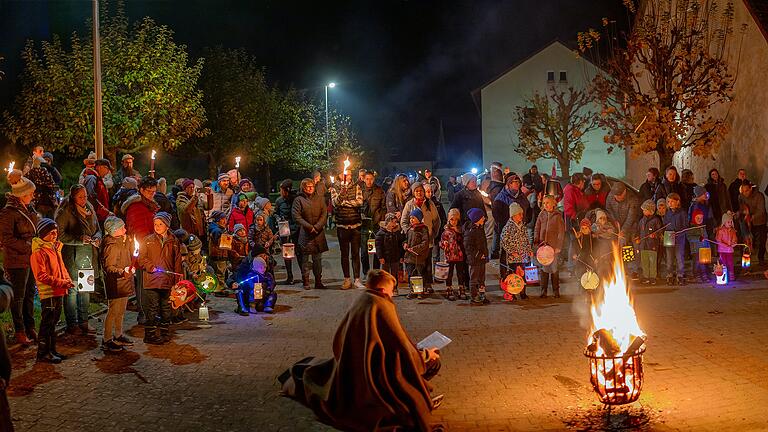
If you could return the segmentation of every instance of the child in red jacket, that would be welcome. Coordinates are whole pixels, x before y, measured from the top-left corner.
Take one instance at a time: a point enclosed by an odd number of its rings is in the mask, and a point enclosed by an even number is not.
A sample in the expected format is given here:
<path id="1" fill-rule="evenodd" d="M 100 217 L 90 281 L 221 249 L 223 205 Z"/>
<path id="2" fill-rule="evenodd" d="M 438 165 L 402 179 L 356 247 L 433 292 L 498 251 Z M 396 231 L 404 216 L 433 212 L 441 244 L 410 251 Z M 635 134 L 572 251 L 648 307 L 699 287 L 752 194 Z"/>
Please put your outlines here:
<path id="1" fill-rule="evenodd" d="M 447 262 L 449 266 L 448 275 L 446 281 L 446 296 L 448 300 L 455 301 L 457 297 L 454 293 L 452 286 L 454 269 L 455 269 L 458 281 L 458 298 L 462 300 L 467 300 L 466 288 L 468 284 L 466 279 L 467 271 L 463 241 L 463 232 L 462 228 L 459 224 L 460 218 L 460 211 L 455 208 L 448 211 L 448 222 L 441 237 L 440 246 L 444 251 Z"/>
<path id="2" fill-rule="evenodd" d="M 32 240 L 32 253 L 30 259 L 31 266 L 37 285 L 41 302 L 42 313 L 40 327 L 38 335 L 38 345 L 37 360 L 42 362 L 59 363 L 66 357 L 56 351 L 56 340 L 55 327 L 61 315 L 64 297 L 70 288 L 74 286 L 61 256 L 62 243 L 57 241 L 58 235 L 58 226 L 52 219 L 44 218 L 36 224 L 36 236 Z"/>

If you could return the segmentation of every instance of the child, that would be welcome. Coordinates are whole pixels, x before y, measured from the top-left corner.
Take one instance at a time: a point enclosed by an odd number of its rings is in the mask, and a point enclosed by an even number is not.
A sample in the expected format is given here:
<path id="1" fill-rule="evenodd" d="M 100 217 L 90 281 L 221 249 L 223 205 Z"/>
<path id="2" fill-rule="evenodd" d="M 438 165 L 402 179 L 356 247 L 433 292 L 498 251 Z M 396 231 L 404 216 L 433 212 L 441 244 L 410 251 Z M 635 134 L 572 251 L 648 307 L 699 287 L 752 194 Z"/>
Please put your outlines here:
<path id="1" fill-rule="evenodd" d="M 456 272 L 458 283 L 458 298 L 462 300 L 468 300 L 465 290 L 467 283 L 465 279 L 467 270 L 466 268 L 462 229 L 459 224 L 460 218 L 460 213 L 457 207 L 449 210 L 447 218 L 447 223 L 441 237 L 439 247 L 444 250 L 446 261 L 449 266 L 446 282 L 446 296 L 448 300 L 453 301 L 457 298 L 453 291 L 452 285 L 454 269 Z"/>
<path id="2" fill-rule="evenodd" d="M 490 303 L 485 294 L 485 267 L 488 260 L 488 250 L 484 227 L 485 217 L 485 213 L 480 208 L 472 208 L 467 213 L 468 219 L 465 224 L 464 229 L 464 246 L 467 264 L 470 276 L 470 291 L 472 304 L 478 304 L 482 305 Z"/>
<path id="3" fill-rule="evenodd" d="M 252 250 L 258 247 L 262 248 L 271 253 L 274 242 L 277 238 L 270 229 L 264 214 L 263 212 L 259 212 L 255 218 L 255 223 L 250 228 L 248 234 L 248 240 Z"/>
<path id="4" fill-rule="evenodd" d="M 585 218 L 580 221 L 579 230 L 575 235 L 576 242 L 574 244 L 574 253 L 573 257 L 576 261 L 576 274 L 580 276 L 582 274 L 589 268 L 595 271 L 596 266 L 594 258 L 592 224 L 588 218 Z"/>
<path id="5" fill-rule="evenodd" d="M 230 260 L 231 268 L 237 268 L 242 260 L 249 255 L 250 249 L 246 230 L 243 224 L 238 223 L 234 225 L 232 246 L 232 250 L 230 252 Z"/>
<path id="6" fill-rule="evenodd" d="M 695 208 L 695 201 L 691 206 L 692 211 L 690 222 L 690 228 L 686 233 L 686 237 L 688 241 L 692 258 L 691 267 L 691 274 L 694 281 L 698 278 L 702 282 L 708 282 L 708 278 L 707 274 L 708 270 L 706 265 L 699 263 L 699 248 L 703 247 L 707 249 L 708 245 L 707 227 L 706 229 L 704 214 L 699 208 Z"/>
<path id="7" fill-rule="evenodd" d="M 220 285 L 223 285 L 229 264 L 229 250 L 223 249 L 219 247 L 222 234 L 226 234 L 226 215 L 221 211 L 216 210 L 212 212 L 209 220 L 208 231 L 208 239 L 209 243 L 208 248 L 211 264 L 214 269 Z"/>
<path id="8" fill-rule="evenodd" d="M 641 204 L 641 208 L 643 216 L 638 223 L 636 232 L 635 243 L 640 250 L 640 257 L 642 273 L 642 279 L 641 283 L 655 285 L 657 276 L 657 252 L 659 248 L 659 239 L 661 235 L 660 231 L 662 226 L 661 219 L 655 214 L 656 210 L 656 206 L 652 200 L 646 200 Z"/>
<path id="9" fill-rule="evenodd" d="M 665 267 L 666 259 L 666 252 L 665 247 L 659 247 L 657 254 L 657 273 L 658 277 L 662 276 L 662 271 Z M 662 221 L 662 225 L 664 224 L 663 220 L 665 215 L 667 211 L 667 203 L 665 198 L 659 198 L 656 202 L 656 213 Z M 663 230 L 660 236 L 659 235 L 660 242 L 663 235 Z"/>
<path id="10" fill-rule="evenodd" d="M 250 313 L 250 303 L 255 302 L 257 311 L 262 311 L 269 314 L 273 313 L 277 297 L 274 278 L 267 270 L 267 265 L 265 260 L 260 257 L 256 257 L 250 262 L 247 260 L 243 260 L 234 272 L 229 277 L 228 284 L 235 293 L 237 301 L 236 313 L 242 316 L 248 316 Z"/>
<path id="11" fill-rule="evenodd" d="M 423 276 L 425 273 L 425 266 L 427 259 L 427 253 L 432 249 L 429 240 L 429 233 L 427 228 L 423 221 L 424 216 L 422 212 L 418 207 L 411 211 L 409 216 L 410 227 L 406 234 L 407 241 L 403 245 L 403 249 L 406 250 L 404 259 L 409 278 L 415 276 Z M 422 299 L 423 295 L 420 293 L 414 293 L 411 287 L 411 291 L 406 298 L 411 299 L 415 298 Z"/>
<path id="12" fill-rule="evenodd" d="M 663 220 L 668 208 L 667 206 L 667 202 L 665 198 L 659 198 L 656 203 L 656 214 Z"/>
<path id="13" fill-rule="evenodd" d="M 144 342 L 148 344 L 164 344 L 170 341 L 169 327 L 171 316 L 171 310 L 169 302 L 169 290 L 177 281 L 177 276 L 168 272 L 180 274 L 183 272 L 179 240 L 169 232 L 171 221 L 170 213 L 160 211 L 153 218 L 153 233 L 145 237 L 140 248 L 138 260 L 139 267 L 143 270 L 143 307 L 146 317 Z M 160 315 L 160 322 L 156 319 Z"/>
<path id="14" fill-rule="evenodd" d="M 592 227 L 594 235 L 595 241 L 594 259 L 598 274 L 601 280 L 608 280 L 612 272 L 613 262 L 613 243 L 618 240 L 617 231 L 617 226 L 609 220 L 606 212 L 599 209 L 595 211 L 596 220 Z"/>
<path id="15" fill-rule="evenodd" d="M 524 269 L 526 262 L 530 262 L 533 252 L 528 239 L 526 226 L 523 221 L 524 217 L 524 209 L 517 203 L 514 202 L 509 206 L 510 218 L 502 230 L 501 237 L 501 246 L 506 253 L 508 271 L 518 273 Z M 525 286 L 520 294 L 520 298 L 527 299 Z M 514 295 L 511 299 L 517 299 Z"/>
<path id="16" fill-rule="evenodd" d="M 670 285 L 678 284 L 682 286 L 686 283 L 684 276 L 685 237 L 677 234 L 687 228 L 686 214 L 680 209 L 681 197 L 674 192 L 667 195 L 666 202 L 667 200 L 668 209 L 664 216 L 663 221 L 666 226 L 665 231 L 674 231 L 675 241 L 675 246 L 665 246 L 667 274 L 667 283 Z M 677 273 L 675 278 L 675 269 Z"/>
<path id="17" fill-rule="evenodd" d="M 543 267 L 541 277 L 541 293 L 540 297 L 546 298 L 549 278 L 551 278 L 553 294 L 555 298 L 560 298 L 560 286 L 558 265 L 559 255 L 562 249 L 563 245 L 565 230 L 564 218 L 561 212 L 555 209 L 556 202 L 554 196 L 550 195 L 546 195 L 542 201 L 543 209 L 539 214 L 536 220 L 534 232 L 534 244 L 539 246 L 548 245 L 554 249 L 555 254 L 553 262 Z"/>
<path id="18" fill-rule="evenodd" d="M 404 241 L 404 236 L 400 228 L 399 219 L 395 213 L 386 213 L 384 221 L 379 223 L 380 228 L 375 237 L 376 249 L 376 256 L 378 257 L 382 270 L 386 271 L 391 274 L 396 278 L 399 273 L 403 250 L 401 246 Z M 398 295 L 397 285 L 394 289 L 394 296 Z"/>
<path id="19" fill-rule="evenodd" d="M 722 225 L 715 230 L 715 239 L 720 260 L 727 270 L 727 275 L 729 280 L 734 280 L 735 276 L 733 256 L 734 249 L 733 246 L 738 243 L 738 238 L 736 229 L 734 227 L 733 216 L 731 212 L 727 212 L 722 215 Z"/>
<path id="20" fill-rule="evenodd" d="M 41 362 L 53 363 L 58 364 L 67 357 L 56 351 L 56 325 L 61 315 L 63 303 L 63 298 L 74 285 L 65 266 L 61 255 L 62 243 L 58 241 L 58 226 L 51 218 L 41 218 L 36 225 L 36 236 L 32 240 L 30 263 L 37 286 L 41 303 L 42 313 L 38 338 L 37 360 Z"/>
<path id="21" fill-rule="evenodd" d="M 132 346 L 133 342 L 123 334 L 123 321 L 128 299 L 134 292 L 134 281 L 135 269 L 132 264 L 132 254 L 133 244 L 127 239 L 125 224 L 121 219 L 115 216 L 108 216 L 104 223 L 105 236 L 101 246 L 100 256 L 105 274 L 105 289 L 109 308 L 104 321 L 104 330 L 101 349 L 106 352 L 119 352 L 124 350 L 123 346 Z"/>

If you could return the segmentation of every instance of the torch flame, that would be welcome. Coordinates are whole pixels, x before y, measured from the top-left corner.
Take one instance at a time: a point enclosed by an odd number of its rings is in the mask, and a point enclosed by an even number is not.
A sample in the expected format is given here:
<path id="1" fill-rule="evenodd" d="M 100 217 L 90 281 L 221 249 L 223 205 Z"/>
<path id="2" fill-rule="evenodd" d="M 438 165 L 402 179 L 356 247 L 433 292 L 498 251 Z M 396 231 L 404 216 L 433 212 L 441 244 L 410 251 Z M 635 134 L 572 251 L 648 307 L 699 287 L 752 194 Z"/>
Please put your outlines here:
<path id="1" fill-rule="evenodd" d="M 156 150 L 153 149 L 151 153 L 151 158 L 153 161 L 156 157 Z"/>
<path id="2" fill-rule="evenodd" d="M 620 347 L 621 352 L 625 353 L 635 338 L 646 335 L 639 326 L 629 293 L 622 264 L 622 260 L 618 248 L 614 248 L 614 269 L 613 280 L 604 282 L 603 296 L 594 299 L 591 306 L 592 328 L 589 334 L 588 345 L 594 333 L 599 330 L 606 330 Z M 602 347 L 598 347 L 596 354 L 599 356 L 604 354 Z"/>
<path id="3" fill-rule="evenodd" d="M 334 176 L 330 176 L 330 181 L 333 185 L 334 181 Z"/>
<path id="4" fill-rule="evenodd" d="M 15 165 L 15 161 L 11 161 L 8 167 L 8 171 L 9 173 L 13 171 Z"/>
<path id="5" fill-rule="evenodd" d="M 235 159 L 235 168 L 239 168 L 240 164 L 241 157 L 240 156 L 236 156 Z"/>
<path id="6" fill-rule="evenodd" d="M 489 194 L 487 192 L 480 190 L 480 194 L 484 197 L 489 197 Z"/>
<path id="7" fill-rule="evenodd" d="M 139 249 L 140 245 L 137 239 L 134 239 L 134 249 L 133 256 L 136 257 L 139 255 Z"/>
<path id="8" fill-rule="evenodd" d="M 343 174 L 347 175 L 347 170 L 348 168 L 351 164 L 348 157 L 343 161 Z"/>

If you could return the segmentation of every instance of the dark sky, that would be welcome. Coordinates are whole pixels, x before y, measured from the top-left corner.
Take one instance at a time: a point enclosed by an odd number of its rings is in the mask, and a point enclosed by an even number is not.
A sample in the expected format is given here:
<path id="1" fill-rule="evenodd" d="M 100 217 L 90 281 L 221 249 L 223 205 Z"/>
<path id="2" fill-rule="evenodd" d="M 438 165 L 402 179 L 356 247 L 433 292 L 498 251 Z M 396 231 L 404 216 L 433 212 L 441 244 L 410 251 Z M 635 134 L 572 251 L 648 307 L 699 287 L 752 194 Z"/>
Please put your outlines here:
<path id="1" fill-rule="evenodd" d="M 176 42 L 187 44 L 194 57 L 206 46 L 245 47 L 267 67 L 269 77 L 279 83 L 313 91 L 320 98 L 325 82 L 334 81 L 339 85 L 329 95 L 332 106 L 349 115 L 362 143 L 380 149 L 393 148 L 394 158 L 410 160 L 433 159 L 442 120 L 449 153 L 458 155 L 469 149 L 480 156 L 481 137 L 480 119 L 469 92 L 502 72 L 517 61 L 554 39 L 574 40 L 577 32 L 599 24 L 601 16 L 620 17 L 624 14 L 620 0 L 529 0 L 507 1 L 473 0 L 462 1 L 410 0 L 347 1 L 184 0 L 126 1 L 128 15 L 133 21 L 147 15 L 176 31 Z M 74 29 L 85 35 L 90 33 L 85 24 L 91 12 L 91 2 L 83 0 L 65 1 L 0 0 L 0 55 L 6 59 L 0 66 L 7 78 L 0 82 L 0 107 L 6 108 L 18 86 L 17 76 L 22 66 L 19 54 L 26 39 L 50 39 L 52 34 L 69 35 Z"/>

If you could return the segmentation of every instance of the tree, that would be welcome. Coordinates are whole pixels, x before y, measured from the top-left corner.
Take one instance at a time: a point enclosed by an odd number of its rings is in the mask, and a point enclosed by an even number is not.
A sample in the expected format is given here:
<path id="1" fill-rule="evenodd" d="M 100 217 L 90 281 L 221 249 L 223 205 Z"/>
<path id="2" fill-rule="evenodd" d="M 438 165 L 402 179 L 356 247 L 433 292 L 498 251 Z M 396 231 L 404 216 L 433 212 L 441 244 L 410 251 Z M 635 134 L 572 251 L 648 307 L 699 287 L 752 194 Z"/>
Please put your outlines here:
<path id="1" fill-rule="evenodd" d="M 136 152 L 150 148 L 173 150 L 190 138 L 205 135 L 204 123 L 206 118 L 197 84 L 203 63 L 201 59 L 190 65 L 185 45 L 175 44 L 171 29 L 146 18 L 130 26 L 121 6 L 112 14 L 104 13 L 101 24 L 101 36 L 103 88 L 103 121 L 105 154 L 114 161 L 117 152 Z M 39 51 L 34 41 L 29 41 L 21 54 L 26 66 L 22 75 L 22 91 L 17 97 L 13 113 L 6 112 L 4 131 L 14 143 L 29 146 L 41 143 L 48 148 L 74 154 L 81 154 L 92 148 L 94 140 L 93 104 L 92 46 L 90 38 L 82 39 L 74 32 L 70 41 L 71 48 L 67 49 L 57 35 L 50 41 L 41 41 Z"/>
<path id="2" fill-rule="evenodd" d="M 636 18 L 631 30 L 620 42 L 613 22 L 603 18 L 603 33 L 591 29 L 578 35 L 579 50 L 595 59 L 605 73 L 596 75 L 592 84 L 592 90 L 601 107 L 600 125 L 610 131 L 604 138 L 610 151 L 617 147 L 631 149 L 635 154 L 656 153 L 659 159 L 659 168 L 663 169 L 672 164 L 674 153 L 683 148 L 691 148 L 693 155 L 711 158 L 718 150 L 727 131 L 725 120 L 727 104 L 731 101 L 735 79 L 728 65 L 729 57 L 739 55 L 731 51 L 734 5 L 728 1 L 722 9 L 717 1 L 689 0 L 650 0 L 642 3 L 643 9 L 638 11 L 633 0 L 623 0 L 631 16 Z"/>
<path id="3" fill-rule="evenodd" d="M 561 90 L 552 85 L 546 94 L 537 93 L 525 100 L 524 105 L 515 107 L 516 121 L 519 127 L 518 132 L 519 141 L 514 150 L 532 161 L 542 158 L 556 159 L 561 168 L 562 176 L 567 179 L 570 174 L 570 161 L 581 161 L 585 144 L 583 140 L 584 135 L 598 127 L 598 115 L 588 107 L 593 102 L 588 92 L 570 87 L 566 90 Z"/>

